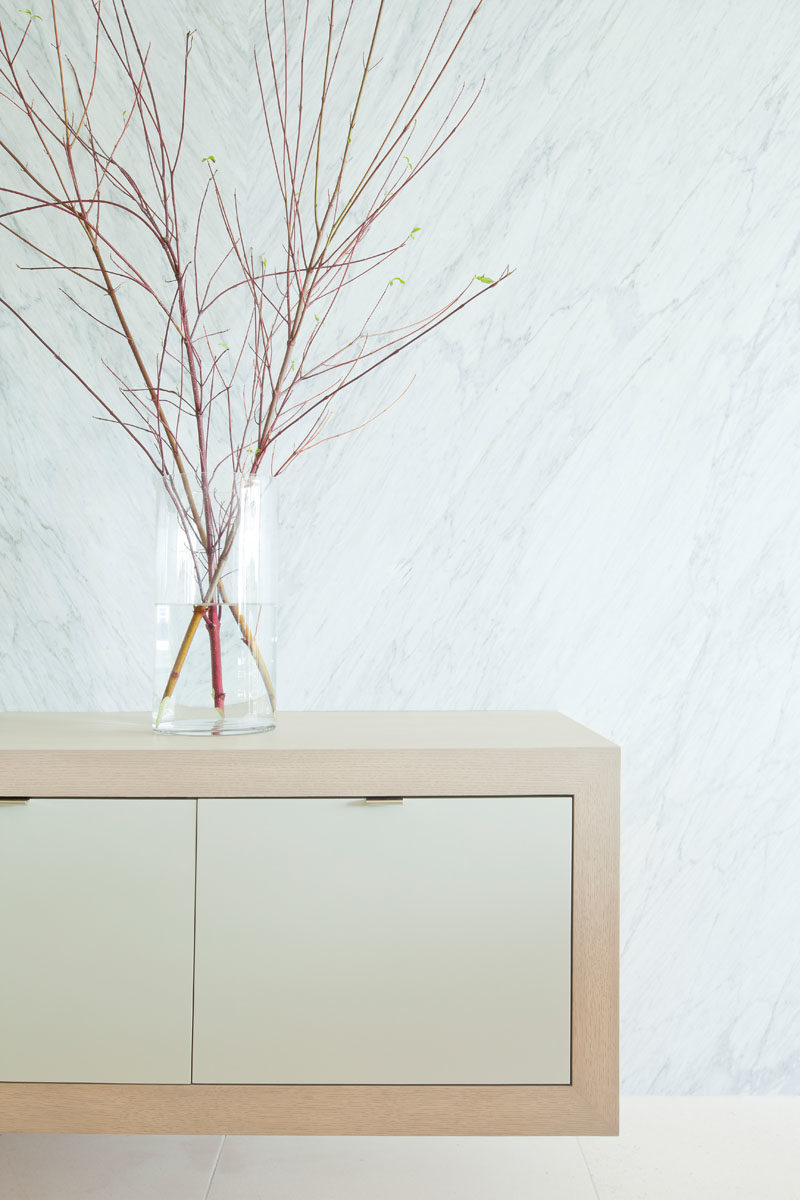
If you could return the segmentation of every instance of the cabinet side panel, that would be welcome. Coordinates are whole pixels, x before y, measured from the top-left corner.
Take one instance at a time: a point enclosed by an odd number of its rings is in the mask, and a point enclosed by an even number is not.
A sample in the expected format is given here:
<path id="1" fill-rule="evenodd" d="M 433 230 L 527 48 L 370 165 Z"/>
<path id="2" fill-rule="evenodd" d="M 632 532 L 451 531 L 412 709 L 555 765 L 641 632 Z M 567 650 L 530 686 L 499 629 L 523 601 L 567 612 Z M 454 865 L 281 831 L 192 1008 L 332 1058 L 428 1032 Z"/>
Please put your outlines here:
<path id="1" fill-rule="evenodd" d="M 616 1132 L 618 1123 L 619 1073 L 619 753 L 611 750 L 601 765 L 576 788 L 574 809 L 573 1034 L 573 1086 L 597 1113 L 606 1133 Z"/>

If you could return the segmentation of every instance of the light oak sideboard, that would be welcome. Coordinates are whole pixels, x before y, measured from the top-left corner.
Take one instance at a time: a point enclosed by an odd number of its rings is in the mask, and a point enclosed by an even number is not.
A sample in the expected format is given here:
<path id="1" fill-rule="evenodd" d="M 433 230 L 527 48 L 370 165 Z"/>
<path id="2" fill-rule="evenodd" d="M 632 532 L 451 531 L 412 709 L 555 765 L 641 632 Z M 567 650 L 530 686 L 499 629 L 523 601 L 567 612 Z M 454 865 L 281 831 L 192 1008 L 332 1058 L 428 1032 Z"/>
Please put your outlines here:
<path id="1" fill-rule="evenodd" d="M 255 736 L 190 738 L 153 734 L 145 714 L 0 714 L 0 1131 L 458 1135 L 615 1134 L 618 1110 L 618 888 L 619 748 L 565 717 L 551 712 L 282 713 L 277 731 Z"/>

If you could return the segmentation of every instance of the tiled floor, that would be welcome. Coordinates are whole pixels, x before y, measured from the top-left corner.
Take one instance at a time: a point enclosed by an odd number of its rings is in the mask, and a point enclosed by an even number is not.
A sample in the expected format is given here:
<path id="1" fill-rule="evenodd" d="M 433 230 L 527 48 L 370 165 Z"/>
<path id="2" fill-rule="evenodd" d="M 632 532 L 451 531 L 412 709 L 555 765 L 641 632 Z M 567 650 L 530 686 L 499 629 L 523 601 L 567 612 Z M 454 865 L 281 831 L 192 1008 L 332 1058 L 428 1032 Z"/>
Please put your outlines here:
<path id="1" fill-rule="evenodd" d="M 0 1199 L 7 1200 L 443 1200 L 800 1200 L 800 1097 L 674 1098 L 623 1098 L 620 1138 L 486 1138 L 253 1138 L 0 1135 Z"/>

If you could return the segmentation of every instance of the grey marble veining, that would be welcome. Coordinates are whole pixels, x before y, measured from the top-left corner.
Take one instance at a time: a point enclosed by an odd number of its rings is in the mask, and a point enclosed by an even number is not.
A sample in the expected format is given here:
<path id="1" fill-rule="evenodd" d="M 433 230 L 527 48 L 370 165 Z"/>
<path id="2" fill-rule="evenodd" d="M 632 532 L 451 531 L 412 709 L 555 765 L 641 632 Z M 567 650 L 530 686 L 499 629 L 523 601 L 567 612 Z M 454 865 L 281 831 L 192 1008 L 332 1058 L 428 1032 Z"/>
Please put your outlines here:
<path id="1" fill-rule="evenodd" d="M 415 378 L 408 396 L 378 422 L 301 458 L 282 478 L 282 596 L 279 693 L 283 708 L 558 708 L 620 742 L 624 748 L 622 1025 L 623 1089 L 633 1093 L 795 1092 L 800 1086 L 800 897 L 795 880 L 800 840 L 796 798 L 800 707 L 800 403 L 800 301 L 797 200 L 800 177 L 800 13 L 793 3 L 571 0 L 541 4 L 488 0 L 459 77 L 487 84 L 472 122 L 403 204 L 398 226 L 423 230 L 404 252 L 405 305 L 445 294 L 471 275 L 516 267 L 510 280 L 343 406 L 342 423 L 380 408 Z M 1 708 L 126 709 L 149 706 L 152 526 L 147 467 L 40 350 L 4 318 L 0 320 L 2 623 L 0 633 Z M 212 152 L 269 231 L 272 203 L 259 190 L 264 151 L 245 65 L 260 28 L 206 2 L 156 10 L 136 3 L 165 44 L 189 24 L 199 29 L 196 155 Z M 1 278 L 83 363 L 93 362 L 93 338 L 37 276 L 12 277 L 18 248 L 0 240 Z M 432 21 L 431 5 L 394 5 L 384 51 L 385 79 L 402 67 Z M 81 21 L 81 0 L 64 5 Z"/>

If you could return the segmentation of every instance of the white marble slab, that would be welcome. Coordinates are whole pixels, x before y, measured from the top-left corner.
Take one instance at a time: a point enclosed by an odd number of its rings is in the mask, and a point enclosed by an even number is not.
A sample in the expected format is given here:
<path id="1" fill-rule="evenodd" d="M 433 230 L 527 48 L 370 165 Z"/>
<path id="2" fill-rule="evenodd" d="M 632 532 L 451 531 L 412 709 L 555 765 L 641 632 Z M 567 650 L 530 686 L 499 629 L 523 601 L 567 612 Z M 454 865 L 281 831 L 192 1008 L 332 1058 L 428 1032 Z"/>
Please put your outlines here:
<path id="1" fill-rule="evenodd" d="M 513 279 L 341 408 L 342 423 L 380 407 L 415 377 L 410 394 L 378 423 L 303 458 L 282 478 L 283 571 L 279 695 L 282 708 L 558 708 L 624 746 L 622 1084 L 634 1092 L 797 1091 L 800 1014 L 797 770 L 800 717 L 800 450 L 797 180 L 800 173 L 800 14 L 794 4 L 715 0 L 703 5 L 568 0 L 537 5 L 487 3 L 460 75 L 469 83 L 488 79 L 475 119 L 399 211 L 398 224 L 423 229 L 403 253 L 404 305 L 442 294 L 469 275 L 515 266 Z M 0 706 L 7 709 L 142 709 L 149 704 L 152 527 L 146 468 L 43 353 L 2 317 L 0 331 L 2 625 L 0 629 Z M 164 50 L 186 24 L 199 27 L 194 158 L 213 152 L 266 230 L 273 212 L 258 173 L 264 156 L 245 79 L 248 47 L 259 29 L 204 1 L 165 11 L 143 5 Z M 20 278 L 18 294 L 82 363 L 95 359 L 92 337 L 36 275 Z M 384 48 L 383 80 L 402 70 L 432 19 L 432 7 L 418 0 L 394 14 Z M 16 290 L 17 247 L 0 241 L 1 286 Z"/>

